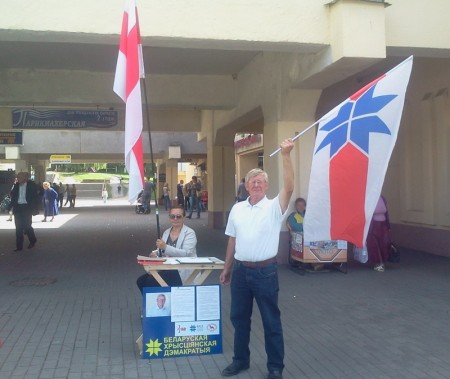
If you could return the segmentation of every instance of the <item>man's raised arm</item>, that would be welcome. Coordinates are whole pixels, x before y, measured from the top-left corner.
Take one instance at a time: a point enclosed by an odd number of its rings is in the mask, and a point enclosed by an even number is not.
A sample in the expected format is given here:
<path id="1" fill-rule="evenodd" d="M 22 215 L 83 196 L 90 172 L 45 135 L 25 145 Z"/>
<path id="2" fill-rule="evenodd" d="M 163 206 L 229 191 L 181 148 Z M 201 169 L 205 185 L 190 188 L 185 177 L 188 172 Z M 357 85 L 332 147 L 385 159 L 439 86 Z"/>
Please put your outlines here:
<path id="1" fill-rule="evenodd" d="M 279 194 L 279 200 L 281 209 L 283 214 L 288 208 L 290 199 L 292 195 L 294 188 L 294 172 L 291 158 L 290 153 L 295 145 L 291 139 L 286 139 L 280 144 L 281 150 L 282 161 L 283 171 L 283 186 Z"/>

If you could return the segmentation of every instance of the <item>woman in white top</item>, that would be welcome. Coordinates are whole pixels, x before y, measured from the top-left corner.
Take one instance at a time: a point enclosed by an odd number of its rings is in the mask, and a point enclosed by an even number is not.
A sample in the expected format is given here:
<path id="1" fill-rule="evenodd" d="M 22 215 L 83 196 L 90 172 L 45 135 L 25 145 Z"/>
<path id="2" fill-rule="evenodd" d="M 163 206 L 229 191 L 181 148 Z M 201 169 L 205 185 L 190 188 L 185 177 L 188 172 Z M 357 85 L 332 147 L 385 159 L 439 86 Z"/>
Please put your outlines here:
<path id="1" fill-rule="evenodd" d="M 156 241 L 156 247 L 161 250 L 163 256 L 168 257 L 197 257 L 196 248 L 197 240 L 195 231 L 184 224 L 185 214 L 184 208 L 178 206 L 173 208 L 169 212 L 169 218 L 172 226 L 164 232 L 162 237 Z M 192 271 L 190 270 L 164 270 L 158 272 L 169 286 L 181 286 L 184 280 L 188 278 Z M 148 274 L 144 274 L 137 279 L 137 285 L 142 294 L 144 287 L 150 287 L 161 286 L 154 277 Z"/>

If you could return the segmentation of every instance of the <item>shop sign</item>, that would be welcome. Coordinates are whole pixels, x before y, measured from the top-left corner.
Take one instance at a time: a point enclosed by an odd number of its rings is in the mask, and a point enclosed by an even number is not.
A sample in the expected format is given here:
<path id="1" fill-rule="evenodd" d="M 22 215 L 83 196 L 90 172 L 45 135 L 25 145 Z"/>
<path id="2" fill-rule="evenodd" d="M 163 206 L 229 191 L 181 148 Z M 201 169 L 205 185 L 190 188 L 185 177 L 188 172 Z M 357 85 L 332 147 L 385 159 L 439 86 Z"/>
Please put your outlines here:
<path id="1" fill-rule="evenodd" d="M 48 129 L 46 130 L 63 129 L 70 130 L 74 129 L 97 128 L 103 129 L 117 126 L 118 122 L 118 112 L 113 110 L 112 111 L 86 110 L 47 110 L 25 109 L 14 109 L 12 112 L 12 127 L 16 129 Z"/>

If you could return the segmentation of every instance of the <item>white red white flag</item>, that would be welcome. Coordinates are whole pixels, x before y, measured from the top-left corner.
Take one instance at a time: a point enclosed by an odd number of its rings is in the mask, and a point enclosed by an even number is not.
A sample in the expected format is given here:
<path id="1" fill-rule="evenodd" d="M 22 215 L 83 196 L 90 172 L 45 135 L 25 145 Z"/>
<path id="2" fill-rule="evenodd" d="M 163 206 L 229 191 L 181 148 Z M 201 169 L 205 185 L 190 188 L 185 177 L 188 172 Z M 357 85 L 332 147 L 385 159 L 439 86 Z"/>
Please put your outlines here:
<path id="1" fill-rule="evenodd" d="M 324 116 L 320 121 L 315 144 L 308 195 L 308 205 L 304 222 L 304 241 L 343 240 L 351 242 L 361 248 L 365 241 L 372 216 L 381 192 L 390 157 L 396 141 L 404 103 L 406 89 L 409 81 L 413 59 L 412 55 L 393 69 L 364 87 Z"/>
<path id="2" fill-rule="evenodd" d="M 113 89 L 116 94 L 122 98 L 126 105 L 125 122 L 125 165 L 129 175 L 129 181 L 128 198 L 130 203 L 134 202 L 144 185 L 144 168 L 142 138 L 143 123 L 140 78 L 144 78 L 144 68 L 137 9 L 135 0 L 126 0 L 125 8 L 123 18 L 119 50 L 115 76 Z"/>

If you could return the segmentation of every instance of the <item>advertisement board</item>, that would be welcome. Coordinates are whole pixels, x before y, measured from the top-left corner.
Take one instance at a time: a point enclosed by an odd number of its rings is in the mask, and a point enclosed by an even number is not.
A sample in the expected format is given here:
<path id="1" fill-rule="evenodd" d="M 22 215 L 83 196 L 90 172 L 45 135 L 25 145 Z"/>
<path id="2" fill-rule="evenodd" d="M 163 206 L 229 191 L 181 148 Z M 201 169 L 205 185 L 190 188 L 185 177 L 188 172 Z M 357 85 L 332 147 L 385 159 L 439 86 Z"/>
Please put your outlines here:
<path id="1" fill-rule="evenodd" d="M 195 286 L 171 287 L 154 287 L 144 288 L 143 299 L 143 347 L 142 358 L 151 359 L 197 355 L 222 354 L 221 297 L 221 285 L 197 285 Z"/>

